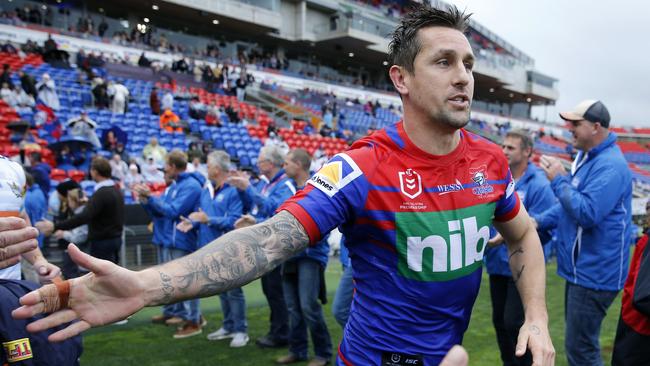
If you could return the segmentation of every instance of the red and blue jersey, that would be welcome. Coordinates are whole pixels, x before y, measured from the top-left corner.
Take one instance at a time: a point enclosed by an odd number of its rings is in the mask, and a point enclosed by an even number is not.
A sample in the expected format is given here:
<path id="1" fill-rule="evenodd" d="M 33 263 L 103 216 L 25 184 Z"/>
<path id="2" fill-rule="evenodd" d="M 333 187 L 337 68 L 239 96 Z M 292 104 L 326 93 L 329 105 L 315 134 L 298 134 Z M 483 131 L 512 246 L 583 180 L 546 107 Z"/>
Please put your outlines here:
<path id="1" fill-rule="evenodd" d="M 338 365 L 366 365 L 403 364 L 437 365 L 452 345 L 461 343 L 480 285 L 483 252 L 489 239 L 489 229 L 493 220 L 508 221 L 518 213 L 520 205 L 506 159 L 498 146 L 478 136 L 461 129 L 460 142 L 453 152 L 443 156 L 432 155 L 414 146 L 404 131 L 401 121 L 356 142 L 349 150 L 334 157 L 311 178 L 307 186 L 279 208 L 289 211 L 301 222 L 313 243 L 337 226 L 344 234 L 351 258 L 356 290 L 349 319 L 339 351 Z"/>

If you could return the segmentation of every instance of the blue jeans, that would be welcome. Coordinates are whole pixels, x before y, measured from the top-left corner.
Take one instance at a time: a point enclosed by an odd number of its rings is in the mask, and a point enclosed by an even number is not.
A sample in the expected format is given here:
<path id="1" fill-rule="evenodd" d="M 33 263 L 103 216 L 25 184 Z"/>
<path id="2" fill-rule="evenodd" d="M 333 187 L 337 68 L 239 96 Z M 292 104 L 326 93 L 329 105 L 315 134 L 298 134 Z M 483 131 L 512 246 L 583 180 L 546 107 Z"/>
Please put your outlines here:
<path id="1" fill-rule="evenodd" d="M 300 259 L 295 261 L 296 271 L 290 274 L 283 274 L 282 281 L 284 296 L 288 308 L 290 329 L 289 334 L 289 352 L 299 358 L 305 360 L 308 356 L 308 348 L 307 327 L 309 329 L 314 347 L 314 352 L 317 358 L 330 360 L 332 355 L 332 344 L 319 299 L 321 264 L 315 260 L 307 259 Z"/>
<path id="2" fill-rule="evenodd" d="M 221 301 L 221 305 L 224 317 L 223 328 L 227 331 L 233 333 L 247 333 L 246 306 L 244 294 L 241 288 L 235 288 L 219 295 Z"/>
<path id="3" fill-rule="evenodd" d="M 567 282 L 565 290 L 565 321 L 566 325 L 565 338 L 565 347 L 569 366 L 603 366 L 600 350 L 599 339 L 601 324 L 609 307 L 617 296 L 618 291 L 600 291 L 587 288 Z"/>
<path id="4" fill-rule="evenodd" d="M 198 299 L 195 300 L 185 301 L 175 303 L 163 306 L 163 315 L 171 317 L 176 316 L 188 321 L 195 321 L 193 317 L 198 310 L 200 316 L 200 310 L 198 305 Z M 165 263 L 189 254 L 191 253 L 174 248 L 170 248 L 160 247 L 158 252 L 159 256 L 159 263 Z M 196 302 L 196 304 L 191 304 L 191 302 Z"/>
<path id="5" fill-rule="evenodd" d="M 354 288 L 353 279 L 353 273 L 351 265 L 344 268 L 344 269 L 337 289 L 335 295 L 332 306 L 332 313 L 336 320 L 342 328 L 344 328 L 349 316 L 351 304 L 353 297 Z"/>

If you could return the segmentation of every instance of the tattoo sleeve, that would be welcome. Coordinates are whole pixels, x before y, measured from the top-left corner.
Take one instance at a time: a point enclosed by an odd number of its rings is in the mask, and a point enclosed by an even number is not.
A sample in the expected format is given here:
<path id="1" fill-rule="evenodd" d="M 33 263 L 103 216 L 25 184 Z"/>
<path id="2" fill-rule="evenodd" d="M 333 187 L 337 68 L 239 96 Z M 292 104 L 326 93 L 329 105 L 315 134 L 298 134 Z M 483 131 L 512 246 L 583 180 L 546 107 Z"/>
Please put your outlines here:
<path id="1" fill-rule="evenodd" d="M 192 298 L 209 296 L 242 286 L 262 276 L 307 246 L 309 239 L 303 227 L 293 215 L 286 211 L 282 211 L 269 219 L 259 224 L 233 231 L 217 239 L 198 251 L 172 262 L 167 263 L 156 268 L 159 273 L 160 283 L 152 297 L 150 305 L 155 305 Z"/>

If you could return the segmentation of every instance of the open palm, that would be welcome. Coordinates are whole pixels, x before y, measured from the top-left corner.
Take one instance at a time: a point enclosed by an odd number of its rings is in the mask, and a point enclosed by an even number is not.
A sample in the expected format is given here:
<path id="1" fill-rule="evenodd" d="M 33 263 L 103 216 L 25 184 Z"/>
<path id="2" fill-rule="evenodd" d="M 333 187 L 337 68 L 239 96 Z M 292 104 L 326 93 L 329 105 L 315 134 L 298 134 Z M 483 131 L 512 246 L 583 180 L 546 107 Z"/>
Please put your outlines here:
<path id="1" fill-rule="evenodd" d="M 105 325 L 123 319 L 145 306 L 144 295 L 137 273 L 118 266 L 108 261 L 97 259 L 80 251 L 75 245 L 71 244 L 68 248 L 68 252 L 73 260 L 78 264 L 92 271 L 88 274 L 71 280 L 68 308 L 63 308 L 51 314 L 28 325 L 27 330 L 31 332 L 37 332 L 79 319 L 67 327 L 49 336 L 49 341 L 56 342 L 73 337 L 89 328 Z M 57 294 L 55 285 L 47 285 L 20 298 L 21 307 L 13 311 L 13 317 L 19 319 L 25 319 L 44 312 L 45 306 L 43 298 L 49 294 Z"/>

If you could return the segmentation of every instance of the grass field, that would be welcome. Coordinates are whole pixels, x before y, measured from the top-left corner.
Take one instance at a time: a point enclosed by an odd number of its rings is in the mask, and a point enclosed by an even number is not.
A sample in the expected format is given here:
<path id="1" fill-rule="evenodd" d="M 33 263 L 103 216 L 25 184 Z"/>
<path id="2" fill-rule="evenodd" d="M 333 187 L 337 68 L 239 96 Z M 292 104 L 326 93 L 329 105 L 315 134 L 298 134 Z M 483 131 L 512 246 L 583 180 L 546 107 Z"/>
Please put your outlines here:
<path id="1" fill-rule="evenodd" d="M 160 312 L 158 308 L 147 308 L 133 316 L 127 325 L 103 327 L 86 332 L 84 340 L 84 353 L 81 360 L 81 365 L 121 366 L 134 365 L 141 366 L 192 365 L 274 365 L 273 360 L 286 353 L 286 349 L 274 350 L 262 350 L 254 345 L 254 339 L 263 335 L 268 330 L 268 311 L 259 281 L 255 281 L 245 287 L 248 310 L 249 333 L 251 340 L 248 346 L 240 349 L 229 349 L 227 340 L 210 342 L 204 336 L 220 327 L 221 317 L 218 297 L 203 299 L 201 303 L 203 311 L 209 322 L 202 335 L 180 340 L 173 340 L 173 328 L 150 324 L 150 317 Z M 480 293 L 474 308 L 469 328 L 465 335 L 464 344 L 470 354 L 470 365 L 500 365 L 500 359 L 494 331 L 491 321 L 491 309 L 487 276 L 484 272 Z M 564 300 L 564 282 L 555 273 L 555 264 L 548 265 L 547 296 L 551 333 L 557 353 L 557 365 L 567 365 L 564 351 Z M 337 345 L 341 338 L 341 329 L 331 315 L 330 308 L 334 290 L 337 285 L 341 267 L 337 261 L 332 260 L 326 274 L 330 302 L 325 308 L 325 315 L 334 344 Z M 601 332 L 601 345 L 605 362 L 609 364 L 620 308 L 620 295 L 610 309 Z"/>

